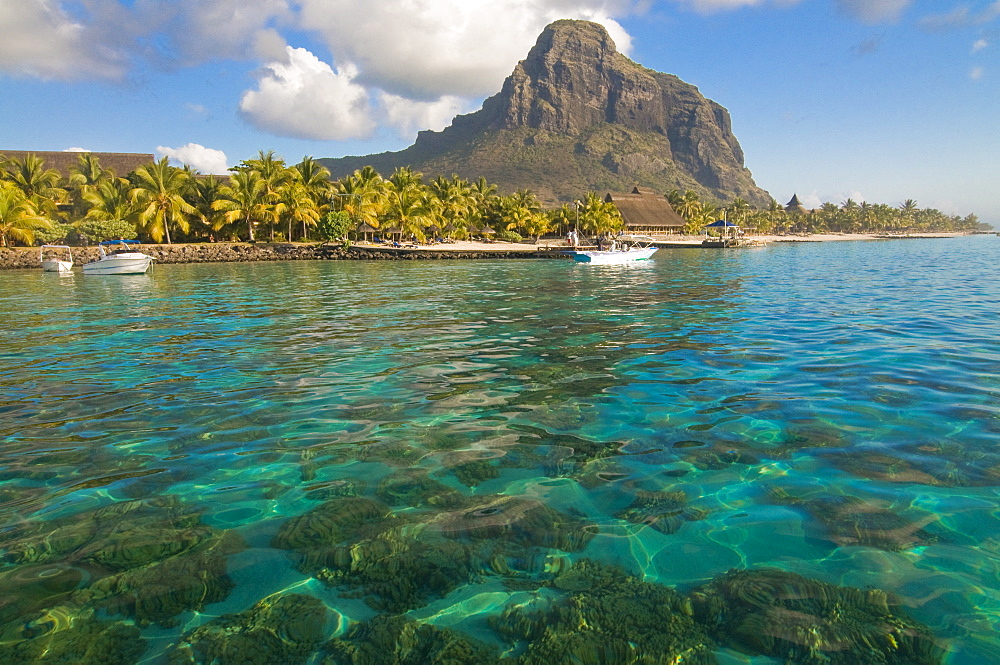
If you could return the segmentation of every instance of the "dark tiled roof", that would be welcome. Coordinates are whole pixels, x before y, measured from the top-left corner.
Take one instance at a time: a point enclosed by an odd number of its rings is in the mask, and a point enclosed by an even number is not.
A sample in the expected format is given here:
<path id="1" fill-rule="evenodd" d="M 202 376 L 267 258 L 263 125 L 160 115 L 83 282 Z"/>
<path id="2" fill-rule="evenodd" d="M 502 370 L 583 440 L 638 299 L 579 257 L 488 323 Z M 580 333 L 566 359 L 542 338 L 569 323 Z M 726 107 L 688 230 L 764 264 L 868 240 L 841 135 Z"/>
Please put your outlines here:
<path id="1" fill-rule="evenodd" d="M 683 227 L 686 223 L 672 208 L 670 204 L 664 196 L 656 194 L 651 188 L 635 187 L 631 193 L 607 193 L 605 201 L 614 203 L 621 214 L 627 228 L 633 230 L 646 229 L 651 230 Z"/>
<path id="2" fill-rule="evenodd" d="M 83 152 L 4 150 L 0 149 L 0 154 L 10 159 L 22 160 L 29 155 L 34 155 L 42 159 L 46 168 L 56 169 L 64 178 L 68 178 L 71 173 L 71 169 L 79 164 L 79 159 Z M 112 171 L 118 176 L 123 177 L 141 166 L 157 161 L 152 154 L 134 153 L 116 153 L 92 152 L 98 159 L 101 167 Z"/>

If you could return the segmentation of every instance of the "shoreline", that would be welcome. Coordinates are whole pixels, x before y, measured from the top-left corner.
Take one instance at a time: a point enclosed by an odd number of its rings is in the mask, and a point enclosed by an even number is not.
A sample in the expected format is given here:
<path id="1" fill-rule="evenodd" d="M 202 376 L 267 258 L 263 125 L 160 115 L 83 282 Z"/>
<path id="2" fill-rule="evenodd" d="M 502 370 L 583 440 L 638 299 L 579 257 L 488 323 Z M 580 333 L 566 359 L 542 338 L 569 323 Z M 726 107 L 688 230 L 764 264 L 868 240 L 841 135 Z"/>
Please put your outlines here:
<path id="1" fill-rule="evenodd" d="M 535 244 L 521 243 L 462 241 L 434 244 L 411 244 L 398 248 L 361 242 L 353 244 L 347 250 L 338 245 L 320 245 L 309 243 L 204 243 L 163 245 L 143 244 L 141 249 L 162 264 L 244 262 L 298 260 L 376 260 L 465 259 L 564 259 L 558 252 L 568 249 L 563 239 L 548 239 Z M 767 243 L 895 240 L 962 237 L 970 234 L 957 231 L 953 233 L 926 233 L 891 237 L 867 234 L 754 235 L 746 238 Z M 38 247 L 0 247 L 0 270 L 38 269 L 40 265 Z M 658 239 L 654 244 L 662 248 L 701 248 L 702 236 L 672 236 Z M 98 258 L 97 246 L 72 247 L 74 265 L 79 266 Z"/>

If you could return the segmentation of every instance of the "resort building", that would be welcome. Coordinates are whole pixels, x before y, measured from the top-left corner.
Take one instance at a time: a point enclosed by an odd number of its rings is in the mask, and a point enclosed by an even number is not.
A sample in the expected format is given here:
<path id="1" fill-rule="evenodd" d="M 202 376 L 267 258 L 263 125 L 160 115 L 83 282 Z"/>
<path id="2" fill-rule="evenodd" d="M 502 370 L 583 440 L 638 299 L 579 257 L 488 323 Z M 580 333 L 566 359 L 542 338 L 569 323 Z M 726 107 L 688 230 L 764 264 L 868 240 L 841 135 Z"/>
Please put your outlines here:
<path id="1" fill-rule="evenodd" d="M 0 150 L 0 155 L 9 159 L 23 160 L 31 154 L 43 160 L 45 168 L 57 170 L 63 178 L 68 178 L 71 174 L 71 169 L 79 165 L 79 157 L 87 152 L 73 151 L 42 151 L 20 150 Z M 123 177 L 140 167 L 156 161 L 154 155 L 141 153 L 123 153 L 91 152 L 99 161 L 100 166 L 104 169 L 111 170 L 118 176 Z"/>
<path id="2" fill-rule="evenodd" d="M 806 214 L 810 212 L 800 201 L 797 196 L 797 194 L 793 194 L 792 199 L 786 204 L 785 209 L 786 213 L 791 214 Z"/>
<path id="3" fill-rule="evenodd" d="M 675 212 L 665 197 L 648 188 L 635 186 L 630 193 L 608 193 L 603 200 L 614 204 L 618 209 L 629 232 L 639 234 L 654 234 L 659 235 L 680 233 L 686 224 L 685 220 Z"/>

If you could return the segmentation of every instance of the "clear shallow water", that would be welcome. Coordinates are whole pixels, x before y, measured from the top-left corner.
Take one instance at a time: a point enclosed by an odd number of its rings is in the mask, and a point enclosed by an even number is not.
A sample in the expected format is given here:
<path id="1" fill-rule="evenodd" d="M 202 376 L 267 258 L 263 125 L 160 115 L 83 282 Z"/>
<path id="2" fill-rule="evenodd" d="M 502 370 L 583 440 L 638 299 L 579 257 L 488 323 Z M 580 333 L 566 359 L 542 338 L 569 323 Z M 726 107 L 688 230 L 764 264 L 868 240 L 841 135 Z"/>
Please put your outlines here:
<path id="1" fill-rule="evenodd" d="M 513 657 L 527 649 L 494 630 L 489 618 L 542 597 L 555 604 L 567 584 L 553 581 L 582 558 L 619 566 L 639 579 L 688 594 L 733 569 L 779 569 L 828 584 L 889 592 L 906 615 L 930 628 L 948 664 L 1000 663 L 1000 283 L 1000 243 L 990 236 L 959 239 L 776 245 L 753 251 L 660 250 L 653 261 L 633 266 L 583 266 L 561 261 L 321 262 L 157 266 L 150 276 L 100 277 L 21 271 L 0 273 L 0 581 L 13 598 L 0 606 L 0 660 L 66 636 L 99 645 L 113 637 L 141 645 L 121 662 L 163 662 L 179 654 L 206 662 L 209 638 L 193 630 L 291 593 L 320 599 L 324 640 L 383 614 L 397 614 L 484 640 Z M 727 664 L 782 661 L 720 644 L 708 657 Z M 270 662 L 321 662 L 316 638 L 309 649 L 283 652 Z"/>

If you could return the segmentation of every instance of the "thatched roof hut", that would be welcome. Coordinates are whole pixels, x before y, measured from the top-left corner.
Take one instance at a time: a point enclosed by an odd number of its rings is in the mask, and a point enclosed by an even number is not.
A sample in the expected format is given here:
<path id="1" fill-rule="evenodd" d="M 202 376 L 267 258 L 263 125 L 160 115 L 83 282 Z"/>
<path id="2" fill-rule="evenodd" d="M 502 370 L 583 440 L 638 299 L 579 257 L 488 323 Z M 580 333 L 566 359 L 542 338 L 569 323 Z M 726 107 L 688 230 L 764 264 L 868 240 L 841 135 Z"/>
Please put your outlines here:
<path id="1" fill-rule="evenodd" d="M 0 155 L 10 159 L 24 160 L 28 155 L 34 155 L 43 160 L 45 168 L 54 169 L 60 173 L 62 177 L 67 178 L 71 175 L 71 169 L 79 164 L 79 157 L 85 152 L 5 150 L 0 149 Z M 119 153 L 93 152 L 92 155 L 98 159 L 101 167 L 112 171 L 118 176 L 123 177 L 138 168 L 156 161 L 153 154 L 137 153 Z"/>
<path id="2" fill-rule="evenodd" d="M 794 214 L 804 214 L 809 212 L 796 196 L 798 195 L 794 193 L 792 199 L 786 204 L 785 209 L 787 213 Z"/>
<path id="3" fill-rule="evenodd" d="M 637 186 L 629 193 L 608 193 L 605 198 L 606 202 L 614 203 L 621 214 L 627 230 L 634 233 L 646 233 L 659 234 L 680 232 L 686 223 L 673 209 L 665 197 L 651 189 Z"/>

